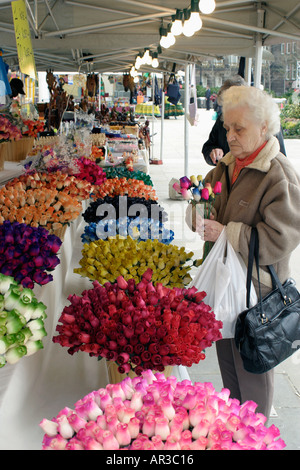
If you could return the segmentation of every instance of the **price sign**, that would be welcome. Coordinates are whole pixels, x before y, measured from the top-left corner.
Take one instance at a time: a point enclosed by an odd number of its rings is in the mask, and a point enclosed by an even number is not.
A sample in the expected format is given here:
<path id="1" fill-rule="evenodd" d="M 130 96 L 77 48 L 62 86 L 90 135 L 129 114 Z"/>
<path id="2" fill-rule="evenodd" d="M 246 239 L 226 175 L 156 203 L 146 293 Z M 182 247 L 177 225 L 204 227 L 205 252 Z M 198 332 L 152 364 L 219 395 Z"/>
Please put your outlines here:
<path id="1" fill-rule="evenodd" d="M 21 72 L 37 80 L 37 76 L 34 57 L 31 40 L 30 30 L 29 27 L 25 2 L 24 0 L 16 0 L 11 2 L 13 16 L 15 33 L 18 55 L 19 64 Z"/>

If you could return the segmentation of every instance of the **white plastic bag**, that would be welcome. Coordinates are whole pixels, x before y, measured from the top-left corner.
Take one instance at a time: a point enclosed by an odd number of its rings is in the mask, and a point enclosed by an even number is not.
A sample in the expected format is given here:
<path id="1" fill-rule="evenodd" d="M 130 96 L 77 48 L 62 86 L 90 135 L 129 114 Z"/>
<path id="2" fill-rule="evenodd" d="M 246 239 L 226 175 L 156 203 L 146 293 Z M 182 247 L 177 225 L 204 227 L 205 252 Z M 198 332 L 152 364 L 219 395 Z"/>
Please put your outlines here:
<path id="1" fill-rule="evenodd" d="M 246 286 L 247 270 L 244 262 L 241 256 L 235 252 L 227 238 L 225 227 L 217 241 L 203 263 L 198 269 L 198 271 L 191 285 L 196 287 L 200 291 L 204 291 L 208 294 L 203 301 L 210 306 L 214 312 L 216 319 L 223 322 L 223 327 L 221 331 L 223 338 L 234 338 L 235 326 L 237 317 L 242 311 L 246 309 Z M 255 290 L 252 285 L 250 297 L 250 306 L 254 306 L 257 302 L 257 296 Z"/>

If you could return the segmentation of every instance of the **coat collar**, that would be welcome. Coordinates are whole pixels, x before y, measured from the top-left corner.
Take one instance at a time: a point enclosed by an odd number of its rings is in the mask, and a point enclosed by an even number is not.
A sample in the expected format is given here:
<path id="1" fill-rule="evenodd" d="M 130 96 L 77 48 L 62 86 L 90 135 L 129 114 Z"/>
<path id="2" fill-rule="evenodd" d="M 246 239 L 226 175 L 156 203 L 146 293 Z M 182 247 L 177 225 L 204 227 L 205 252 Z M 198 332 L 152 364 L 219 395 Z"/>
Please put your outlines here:
<path id="1" fill-rule="evenodd" d="M 280 150 L 279 143 L 277 137 L 271 136 L 266 145 L 251 164 L 246 168 L 252 168 L 264 172 L 268 172 L 271 166 L 271 162 L 278 154 Z M 235 158 L 229 151 L 221 160 L 221 162 L 228 166 L 235 163 Z"/>

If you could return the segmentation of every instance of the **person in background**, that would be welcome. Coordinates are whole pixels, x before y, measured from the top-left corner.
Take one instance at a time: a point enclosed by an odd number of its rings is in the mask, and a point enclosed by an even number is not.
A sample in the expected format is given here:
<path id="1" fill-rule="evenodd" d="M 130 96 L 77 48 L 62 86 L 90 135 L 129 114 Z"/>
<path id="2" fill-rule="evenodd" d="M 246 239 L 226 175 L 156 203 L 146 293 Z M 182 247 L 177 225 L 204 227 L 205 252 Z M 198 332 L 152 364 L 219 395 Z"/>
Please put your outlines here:
<path id="1" fill-rule="evenodd" d="M 254 87 L 232 86 L 223 93 L 222 101 L 224 125 L 230 150 L 205 177 L 205 181 L 213 187 L 218 180 L 222 183 L 222 192 L 215 202 L 216 216 L 210 219 L 202 219 L 197 213 L 196 224 L 196 231 L 205 242 L 216 242 L 224 227 L 226 227 L 226 235 L 234 250 L 240 254 L 247 265 L 250 239 L 252 227 L 256 227 L 259 235 L 260 251 L 259 265 L 262 294 L 264 298 L 272 289 L 272 282 L 267 266 L 273 265 L 281 282 L 284 283 L 290 275 L 290 256 L 300 242 L 300 178 L 291 163 L 280 151 L 278 140 L 275 136 L 280 128 L 279 108 L 270 95 Z M 257 411 L 269 417 L 272 404 L 274 387 L 274 370 L 261 374 L 248 373 L 245 369 L 234 339 L 220 339 L 216 344 L 218 360 L 224 387 L 230 390 L 232 398 L 238 399 L 242 403 L 249 399 L 258 404 Z M 186 221 L 191 229 L 191 209 L 187 208 Z M 258 295 L 258 283 L 254 274 L 252 281 Z"/>
<path id="2" fill-rule="evenodd" d="M 223 126 L 222 109 L 222 96 L 223 92 L 233 86 L 249 86 L 241 76 L 237 75 L 226 80 L 218 92 L 217 98 L 214 104 L 214 108 L 218 115 L 218 116 L 210 133 L 208 139 L 204 144 L 202 148 L 202 153 L 208 165 L 216 165 L 219 160 L 229 151 L 229 148 L 226 137 L 226 132 Z M 280 145 L 280 150 L 285 156 L 286 153 L 282 131 L 280 130 L 277 135 Z"/>
<path id="3" fill-rule="evenodd" d="M 206 101 L 206 110 L 210 110 L 210 106 L 211 92 L 209 87 L 207 84 L 206 89 L 205 95 Z"/>

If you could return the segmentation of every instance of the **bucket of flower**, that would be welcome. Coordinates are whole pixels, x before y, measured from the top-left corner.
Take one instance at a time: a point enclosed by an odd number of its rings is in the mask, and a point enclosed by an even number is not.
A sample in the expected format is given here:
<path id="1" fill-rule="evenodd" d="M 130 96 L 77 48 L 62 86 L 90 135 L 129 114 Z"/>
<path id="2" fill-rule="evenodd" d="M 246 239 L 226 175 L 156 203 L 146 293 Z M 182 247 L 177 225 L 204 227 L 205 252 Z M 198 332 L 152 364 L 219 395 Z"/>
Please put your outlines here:
<path id="1" fill-rule="evenodd" d="M 170 367 L 181 365 L 189 367 L 205 358 L 204 350 L 221 337 L 222 322 L 216 320 L 211 308 L 203 302 L 206 292 L 198 292 L 196 288 L 168 288 L 159 283 L 152 283 L 152 269 L 147 269 L 138 283 L 133 278 L 126 280 L 120 275 L 114 283 L 107 282 L 103 286 L 96 281 L 93 282 L 93 288 L 83 292 L 81 296 L 73 295 L 67 297 L 71 304 L 64 308 L 56 329 L 58 335 L 53 337 L 53 342 L 68 348 L 68 353 L 72 355 L 76 352 L 83 351 L 100 359 L 105 358 L 109 363 L 108 370 L 110 381 L 114 383 L 119 382 L 126 374 L 133 373 L 138 376 L 145 370 L 150 369 L 170 375 Z"/>

